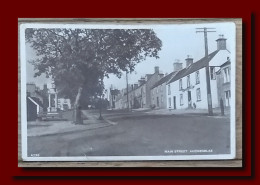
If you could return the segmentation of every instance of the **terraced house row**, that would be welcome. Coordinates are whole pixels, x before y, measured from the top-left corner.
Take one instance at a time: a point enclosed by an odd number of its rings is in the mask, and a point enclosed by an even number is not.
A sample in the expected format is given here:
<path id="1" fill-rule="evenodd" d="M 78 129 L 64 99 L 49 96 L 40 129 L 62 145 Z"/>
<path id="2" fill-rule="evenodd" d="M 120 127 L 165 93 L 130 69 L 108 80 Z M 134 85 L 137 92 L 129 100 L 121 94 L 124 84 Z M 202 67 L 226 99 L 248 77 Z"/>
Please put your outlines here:
<path id="1" fill-rule="evenodd" d="M 129 108 L 133 109 L 144 108 L 180 109 L 187 109 L 192 108 L 207 109 L 208 107 L 207 87 L 206 78 L 206 66 L 209 66 L 209 73 L 212 107 L 215 108 L 220 106 L 220 101 L 223 101 L 225 107 L 229 107 L 231 95 L 230 89 L 231 77 L 231 68 L 230 53 L 226 47 L 226 41 L 227 39 L 222 36 L 216 40 L 217 44 L 217 50 L 194 62 L 190 55 L 186 58 L 184 63 L 178 62 L 173 63 L 173 70 L 171 73 L 167 74 L 160 73 L 158 66 L 154 67 L 154 74 L 147 74 L 138 81 L 138 83 L 130 85 L 126 89 L 119 90 L 111 88 L 110 91 L 110 106 L 114 109 L 124 109 Z"/>

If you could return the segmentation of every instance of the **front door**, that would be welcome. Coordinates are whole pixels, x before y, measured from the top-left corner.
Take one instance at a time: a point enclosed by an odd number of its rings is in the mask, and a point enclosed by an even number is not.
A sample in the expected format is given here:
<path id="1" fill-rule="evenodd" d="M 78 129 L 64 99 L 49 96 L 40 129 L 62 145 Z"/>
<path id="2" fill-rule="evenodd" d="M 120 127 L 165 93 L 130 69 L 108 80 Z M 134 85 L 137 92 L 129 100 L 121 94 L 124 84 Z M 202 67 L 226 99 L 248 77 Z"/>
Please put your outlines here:
<path id="1" fill-rule="evenodd" d="M 173 108 L 176 109 L 176 96 L 173 96 Z"/>
<path id="2" fill-rule="evenodd" d="M 188 107 L 191 107 L 192 102 L 191 97 L 191 91 L 188 91 Z"/>

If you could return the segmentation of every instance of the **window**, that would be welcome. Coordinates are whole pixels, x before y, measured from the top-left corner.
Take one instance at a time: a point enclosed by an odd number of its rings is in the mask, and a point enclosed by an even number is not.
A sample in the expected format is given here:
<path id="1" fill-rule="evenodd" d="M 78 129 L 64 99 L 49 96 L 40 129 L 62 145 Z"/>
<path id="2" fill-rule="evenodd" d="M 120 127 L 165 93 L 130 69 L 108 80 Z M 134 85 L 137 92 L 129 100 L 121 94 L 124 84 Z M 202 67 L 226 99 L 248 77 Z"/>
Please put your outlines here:
<path id="1" fill-rule="evenodd" d="M 229 82 L 230 82 L 230 71 L 229 67 L 227 67 L 223 69 L 223 74 L 224 72 L 223 76 L 224 74 L 224 83 Z"/>
<path id="2" fill-rule="evenodd" d="M 216 78 L 215 67 L 210 67 L 210 76 L 211 80 L 215 80 Z"/>
<path id="3" fill-rule="evenodd" d="M 171 87 L 169 83 L 168 86 L 168 95 L 171 95 Z"/>
<path id="4" fill-rule="evenodd" d="M 191 87 L 190 86 L 190 75 L 188 75 L 187 78 L 187 88 Z"/>
<path id="5" fill-rule="evenodd" d="M 180 90 L 184 89 L 182 87 L 182 79 L 180 79 L 179 82 L 179 90 Z"/>
<path id="6" fill-rule="evenodd" d="M 197 88 L 196 93 L 197 97 L 197 101 L 201 101 L 201 93 L 200 88 Z"/>
<path id="7" fill-rule="evenodd" d="M 200 82 L 199 70 L 198 72 L 197 70 L 195 74 L 196 78 L 196 84 L 199 84 Z"/>
<path id="8" fill-rule="evenodd" d="M 183 94 L 180 94 L 180 105 L 183 105 Z"/>
<path id="9" fill-rule="evenodd" d="M 168 98 L 169 108 L 171 108 L 171 98 Z"/>
<path id="10" fill-rule="evenodd" d="M 230 99 L 231 95 L 230 90 L 226 91 L 225 92 L 225 98 L 226 106 L 230 106 Z"/>
<path id="11" fill-rule="evenodd" d="M 226 98 L 230 98 L 231 96 L 230 90 L 226 91 L 225 90 Z"/>

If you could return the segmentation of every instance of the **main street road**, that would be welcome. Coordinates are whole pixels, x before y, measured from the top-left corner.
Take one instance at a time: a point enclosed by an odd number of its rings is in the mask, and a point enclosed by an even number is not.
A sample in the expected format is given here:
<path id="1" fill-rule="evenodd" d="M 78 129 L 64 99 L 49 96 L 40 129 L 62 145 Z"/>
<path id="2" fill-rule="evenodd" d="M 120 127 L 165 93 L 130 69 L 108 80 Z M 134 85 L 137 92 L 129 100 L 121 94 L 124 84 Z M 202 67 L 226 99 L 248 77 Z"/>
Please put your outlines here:
<path id="1" fill-rule="evenodd" d="M 230 124 L 228 118 L 202 116 L 194 115 L 148 115 L 144 113 L 141 115 L 114 119 L 118 124 L 92 130 L 81 131 L 72 133 L 62 133 L 54 135 L 28 137 L 28 157 L 31 154 L 38 154 L 43 157 L 52 156 L 108 156 L 145 155 L 165 155 L 174 154 L 173 151 L 198 150 L 210 150 L 211 152 L 206 154 L 222 154 L 230 152 Z M 203 153 L 193 153 L 196 154 L 205 154 Z"/>

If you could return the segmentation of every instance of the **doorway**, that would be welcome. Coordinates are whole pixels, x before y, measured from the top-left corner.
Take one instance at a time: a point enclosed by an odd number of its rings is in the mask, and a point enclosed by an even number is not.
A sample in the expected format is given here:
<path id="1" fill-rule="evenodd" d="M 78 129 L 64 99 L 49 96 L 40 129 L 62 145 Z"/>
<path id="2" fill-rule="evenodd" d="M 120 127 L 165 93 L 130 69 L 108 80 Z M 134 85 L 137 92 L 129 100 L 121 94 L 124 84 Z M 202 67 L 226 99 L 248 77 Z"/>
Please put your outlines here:
<path id="1" fill-rule="evenodd" d="M 176 109 L 176 96 L 173 96 L 173 108 Z"/>
<path id="2" fill-rule="evenodd" d="M 192 107 L 191 93 L 191 91 L 188 91 L 188 106 L 189 108 Z"/>

